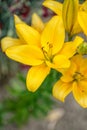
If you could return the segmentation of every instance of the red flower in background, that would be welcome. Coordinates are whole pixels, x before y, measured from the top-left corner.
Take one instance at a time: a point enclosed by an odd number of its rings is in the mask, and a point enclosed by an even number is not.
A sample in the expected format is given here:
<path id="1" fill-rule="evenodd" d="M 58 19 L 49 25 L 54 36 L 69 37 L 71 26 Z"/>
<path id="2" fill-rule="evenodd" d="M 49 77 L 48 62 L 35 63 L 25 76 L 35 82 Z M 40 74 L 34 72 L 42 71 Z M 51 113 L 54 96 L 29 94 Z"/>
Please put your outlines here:
<path id="1" fill-rule="evenodd" d="M 47 17 L 55 15 L 54 14 L 54 13 L 45 7 L 43 5 L 42 9 L 43 13 L 42 14 L 43 17 Z"/>
<path id="2" fill-rule="evenodd" d="M 49 14 L 48 9 L 46 7 L 42 7 L 43 13 L 43 17 L 47 17 Z"/>
<path id="3" fill-rule="evenodd" d="M 28 16 L 30 11 L 30 7 L 25 4 L 24 3 L 21 9 L 20 13 L 22 16 L 23 17 L 27 17 Z"/>

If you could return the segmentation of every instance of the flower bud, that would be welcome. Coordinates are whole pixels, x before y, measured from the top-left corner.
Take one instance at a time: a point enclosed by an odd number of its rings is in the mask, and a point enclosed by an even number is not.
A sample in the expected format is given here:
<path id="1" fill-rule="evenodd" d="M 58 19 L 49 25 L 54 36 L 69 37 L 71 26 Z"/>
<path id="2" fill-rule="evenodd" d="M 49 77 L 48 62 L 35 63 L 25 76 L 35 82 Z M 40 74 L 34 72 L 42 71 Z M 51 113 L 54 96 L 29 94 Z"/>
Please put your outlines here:
<path id="1" fill-rule="evenodd" d="M 63 14 L 63 20 L 66 31 L 67 31 L 70 35 L 72 31 L 75 23 L 77 19 L 78 10 L 78 6 L 79 2 L 78 0 L 64 0 L 63 7 L 62 16 Z"/>
<path id="2" fill-rule="evenodd" d="M 87 42 L 83 42 L 82 45 L 81 43 L 77 50 L 78 53 L 84 55 L 86 55 L 87 53 Z"/>

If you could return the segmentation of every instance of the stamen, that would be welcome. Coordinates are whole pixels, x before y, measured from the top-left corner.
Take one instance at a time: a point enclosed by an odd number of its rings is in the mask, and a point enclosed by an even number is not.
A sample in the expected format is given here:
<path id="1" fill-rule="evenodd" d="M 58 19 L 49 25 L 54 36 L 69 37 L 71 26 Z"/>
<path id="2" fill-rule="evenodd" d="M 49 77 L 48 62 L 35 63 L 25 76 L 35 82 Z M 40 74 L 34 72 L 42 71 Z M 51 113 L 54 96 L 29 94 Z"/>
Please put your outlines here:
<path id="1" fill-rule="evenodd" d="M 50 60 L 49 59 L 47 52 L 44 48 L 43 46 L 42 49 L 44 56 L 46 60 Z"/>
<path id="2" fill-rule="evenodd" d="M 52 49 L 53 45 L 48 42 L 47 41 L 47 46 L 45 47 L 46 46 L 42 47 L 42 49 L 45 59 L 50 61 L 51 63 L 53 58 L 52 53 Z"/>
<path id="3" fill-rule="evenodd" d="M 51 44 L 49 44 L 49 49 L 53 47 L 53 45 Z"/>
<path id="4" fill-rule="evenodd" d="M 84 75 L 83 75 L 79 72 L 75 72 L 75 74 L 73 76 L 74 81 L 79 81 L 84 79 Z"/>

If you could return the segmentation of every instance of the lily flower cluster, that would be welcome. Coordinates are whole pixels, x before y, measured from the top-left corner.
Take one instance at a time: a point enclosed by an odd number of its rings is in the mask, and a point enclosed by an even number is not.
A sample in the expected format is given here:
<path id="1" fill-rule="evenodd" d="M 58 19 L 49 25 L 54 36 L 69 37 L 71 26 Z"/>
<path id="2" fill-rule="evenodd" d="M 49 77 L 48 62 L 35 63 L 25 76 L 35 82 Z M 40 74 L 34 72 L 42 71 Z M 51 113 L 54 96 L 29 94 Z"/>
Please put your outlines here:
<path id="1" fill-rule="evenodd" d="M 86 54 L 87 46 L 85 41 L 82 37 L 77 35 L 78 33 L 83 32 L 85 36 L 86 34 L 87 36 L 87 1 L 80 5 L 78 0 L 64 0 L 64 3 L 62 4 L 54 0 L 45 0 L 43 3 L 44 6 L 47 7 L 52 10 L 57 14 L 51 18 L 46 24 L 44 23 L 43 22 L 37 14 L 33 14 L 32 17 L 32 25 L 30 26 L 23 22 L 18 16 L 14 16 L 16 32 L 17 32 L 18 38 L 14 38 L 8 37 L 8 36 L 2 39 L 1 43 L 2 51 L 11 59 L 24 64 L 31 66 L 31 67 L 28 72 L 26 80 L 26 84 L 29 91 L 35 92 L 38 89 L 45 79 L 50 72 L 51 69 L 55 69 L 56 71 L 61 72 L 62 75 L 58 81 L 54 84 L 53 89 L 53 96 L 58 99 L 62 101 L 64 101 L 67 95 L 71 92 L 72 92 L 76 100 L 82 107 L 87 108 L 87 58 L 83 56 Z M 67 40 L 66 36 L 67 34 L 68 39 L 67 41 L 66 38 Z"/>

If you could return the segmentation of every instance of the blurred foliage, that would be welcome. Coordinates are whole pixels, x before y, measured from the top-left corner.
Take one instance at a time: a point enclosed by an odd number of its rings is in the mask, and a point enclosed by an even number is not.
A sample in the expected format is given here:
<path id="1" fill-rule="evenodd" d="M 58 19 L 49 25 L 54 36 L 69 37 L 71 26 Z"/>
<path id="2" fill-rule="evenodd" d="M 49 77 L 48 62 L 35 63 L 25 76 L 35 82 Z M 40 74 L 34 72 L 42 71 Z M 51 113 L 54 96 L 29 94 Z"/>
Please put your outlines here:
<path id="1" fill-rule="evenodd" d="M 15 38 L 14 23 L 13 18 L 13 14 L 16 14 L 21 16 L 26 19 L 29 15 L 30 9 L 30 1 L 28 0 L 1 0 L 0 3 L 0 38 L 1 38 L 7 35 L 10 36 L 14 36 Z"/>
<path id="2" fill-rule="evenodd" d="M 13 61 L 6 57 L 4 53 L 1 52 L 1 49 L 0 52 L 0 88 L 4 86 L 4 85 L 8 83 L 11 77 L 15 76 L 15 75 L 19 69 L 19 64 Z"/>
<path id="3" fill-rule="evenodd" d="M 54 82 L 62 75 L 54 70 L 52 70 L 39 89 L 34 93 L 30 92 L 25 89 L 26 88 L 25 84 L 26 80 L 25 76 L 23 76 L 23 73 L 19 73 L 17 76 L 18 79 L 13 79 L 11 82 L 12 86 L 8 86 L 7 89 L 9 96 L 4 99 L 0 102 L 0 127 L 1 127 L 8 124 L 12 123 L 13 124 L 17 124 L 15 125 L 20 126 L 25 123 L 32 117 L 36 118 L 40 118 L 47 114 L 47 112 L 51 109 L 52 109 L 54 102 L 52 98 L 52 87 L 54 83 Z"/>

